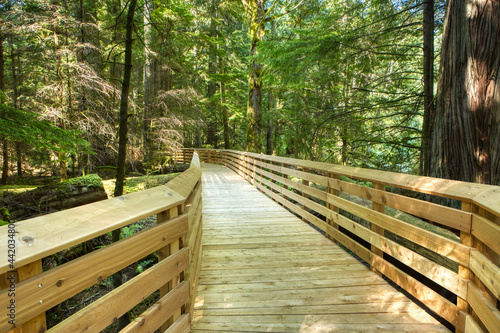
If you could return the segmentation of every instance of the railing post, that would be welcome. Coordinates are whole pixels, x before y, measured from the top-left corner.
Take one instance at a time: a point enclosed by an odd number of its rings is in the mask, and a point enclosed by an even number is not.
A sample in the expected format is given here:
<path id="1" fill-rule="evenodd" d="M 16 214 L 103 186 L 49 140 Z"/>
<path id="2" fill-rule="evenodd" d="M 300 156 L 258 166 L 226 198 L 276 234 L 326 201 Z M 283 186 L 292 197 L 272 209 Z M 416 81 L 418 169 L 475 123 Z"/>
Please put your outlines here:
<path id="1" fill-rule="evenodd" d="M 309 181 L 304 179 L 302 179 L 302 185 L 305 186 L 309 186 Z M 309 199 L 309 195 L 305 193 L 302 190 L 302 197 Z M 309 208 L 307 208 L 307 206 L 303 204 L 301 208 L 308 212 L 309 212 Z M 305 172 L 309 172 L 309 169 L 305 167 L 302 167 L 302 171 Z M 307 219 L 303 217 L 302 219 L 303 221 L 307 221 Z"/>
<path id="2" fill-rule="evenodd" d="M 183 247 L 183 239 L 181 238 L 158 250 L 158 261 L 164 260 L 172 254 L 176 252 Z M 184 209 L 184 204 L 183 204 L 157 214 L 157 224 L 159 224 L 170 220 L 171 219 L 176 217 L 182 213 Z M 166 295 L 170 291 L 184 280 L 184 273 L 181 273 L 180 275 L 170 281 L 167 282 L 164 286 L 160 288 L 160 298 Z M 181 314 L 181 310 L 179 310 L 166 320 L 166 321 L 162 326 L 162 332 L 166 330 L 170 326 L 174 323 L 177 318 L 179 318 Z"/>
<path id="3" fill-rule="evenodd" d="M 380 203 L 376 203 L 372 201 L 372 209 L 375 211 L 386 214 L 385 213 L 385 205 Z M 373 223 L 371 223 L 371 230 L 383 236 L 384 236 L 384 228 L 381 227 Z M 382 258 L 383 258 L 383 254 L 384 252 L 373 245 L 371 245 L 371 251 L 375 254 Z M 385 185 L 381 183 L 373 182 L 373 189 L 381 191 L 385 191 Z M 380 275 L 382 275 L 379 271 L 372 267 L 370 269 Z M 367 197 L 370 197 L 369 193 Z"/>
<path id="4" fill-rule="evenodd" d="M 473 247 L 473 241 L 472 234 L 464 231 L 460 231 L 460 242 L 466 246 Z M 469 268 L 463 265 L 459 265 L 459 276 L 465 279 L 470 280 L 472 279 L 472 274 Z M 457 305 L 462 311 L 470 313 L 470 308 L 467 300 L 461 298 L 457 296 Z M 462 201 L 462 210 L 468 212 L 473 212 L 473 206 L 471 203 Z"/>
<path id="5" fill-rule="evenodd" d="M 336 196 L 340 196 L 340 191 L 334 188 L 333 183 L 339 180 L 340 179 L 339 175 L 333 174 L 335 173 L 328 172 L 328 180 L 327 193 L 332 194 Z M 333 205 L 334 204 L 327 203 L 327 208 L 338 214 L 339 212 L 339 208 Z M 326 220 L 327 224 L 331 225 L 334 229 L 339 229 L 339 227 L 336 223 L 335 224 L 331 218 L 327 217 Z M 334 244 L 338 242 L 330 235 L 327 237 L 334 241 Z"/>
<path id="6" fill-rule="evenodd" d="M 45 313 L 42 313 L 23 324 L 18 326 L 14 329 L 8 332 L 11 333 L 34 332 L 44 332 L 47 330 L 46 317 Z M 15 272 L 17 280 L 17 282 L 21 282 L 42 273 L 42 259 L 38 260 L 18 268 Z M 41 299 L 40 302 L 44 302 Z M 42 284 L 41 288 L 44 286 Z"/>
<path id="7" fill-rule="evenodd" d="M 288 175 L 284 173 L 281 173 L 281 176 L 286 179 L 288 179 Z M 283 163 L 282 164 L 282 170 L 284 171 L 285 168 L 287 168 L 287 164 Z M 286 184 L 282 184 L 283 189 L 284 188 L 287 188 L 287 185 Z"/>

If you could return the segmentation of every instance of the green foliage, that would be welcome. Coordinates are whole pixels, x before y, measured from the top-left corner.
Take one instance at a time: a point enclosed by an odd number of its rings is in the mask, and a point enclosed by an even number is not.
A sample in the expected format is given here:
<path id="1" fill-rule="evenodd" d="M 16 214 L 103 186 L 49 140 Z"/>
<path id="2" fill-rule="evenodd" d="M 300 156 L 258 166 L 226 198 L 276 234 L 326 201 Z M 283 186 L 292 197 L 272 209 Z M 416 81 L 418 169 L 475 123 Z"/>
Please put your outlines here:
<path id="1" fill-rule="evenodd" d="M 61 183 L 63 184 L 67 184 L 70 186 L 75 186 L 96 187 L 103 187 L 102 183 L 102 179 L 96 174 L 89 174 L 91 175 L 87 175 L 75 178 L 71 178 Z"/>
<path id="2" fill-rule="evenodd" d="M 12 141 L 20 141 L 33 146 L 39 150 L 47 149 L 71 153 L 81 152 L 90 153 L 90 147 L 88 142 L 80 137 L 76 131 L 58 128 L 47 121 L 40 120 L 36 114 L 23 111 L 0 103 L 0 135 Z"/>
<path id="3" fill-rule="evenodd" d="M 0 226 L 7 225 L 9 224 L 11 219 L 10 216 L 9 210 L 5 207 L 1 207 L 3 208 L 0 208 L 0 214 L 1 218 L 0 219 Z"/>

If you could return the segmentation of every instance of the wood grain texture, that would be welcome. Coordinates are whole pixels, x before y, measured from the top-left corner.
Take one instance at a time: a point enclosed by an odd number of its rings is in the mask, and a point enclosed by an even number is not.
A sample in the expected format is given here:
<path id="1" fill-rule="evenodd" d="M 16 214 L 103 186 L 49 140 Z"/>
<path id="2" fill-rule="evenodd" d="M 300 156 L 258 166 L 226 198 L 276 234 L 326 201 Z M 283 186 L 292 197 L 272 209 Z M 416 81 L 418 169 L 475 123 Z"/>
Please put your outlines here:
<path id="1" fill-rule="evenodd" d="M 20 324 L 49 309 L 88 287 L 103 280 L 115 272 L 142 258 L 161 247 L 177 239 L 187 233 L 187 216 L 183 216 L 147 230 L 95 251 L 54 269 L 39 274 L 17 285 L 18 313 L 15 320 Z M 0 302 L 5 302 L 8 298 L 7 290 L 3 290 L 0 294 Z M 5 321 L 0 321 L 0 331 L 4 330 Z M 87 270 L 90 266 L 93 270 Z"/>
<path id="2" fill-rule="evenodd" d="M 18 233 L 16 237 L 18 252 L 16 259 L 16 265 L 21 266 L 96 237 L 167 209 L 183 202 L 186 198 L 165 186 L 159 186 L 154 188 L 106 200 L 27 220 L 18 223 L 16 229 Z M 7 247 L 5 246 L 0 249 L 0 273 L 8 272 Z M 7 226 L 1 226 L 0 231 L 0 244 L 7 244 Z"/>
<path id="3" fill-rule="evenodd" d="M 153 292 L 161 287 L 164 283 L 179 275 L 188 265 L 188 249 L 182 249 L 119 287 L 115 289 L 103 297 L 78 312 L 49 330 L 52 333 L 59 332 L 63 333 L 72 332 L 99 332 L 111 324 L 118 318 Z"/>
<path id="4" fill-rule="evenodd" d="M 358 261 L 314 229 L 258 191 L 236 174 L 226 168 L 212 165 L 203 165 L 203 215 L 204 225 L 202 263 L 192 328 L 193 332 L 217 331 L 222 332 L 313 332 L 337 329 L 349 331 L 368 331 L 374 328 L 397 332 L 414 331 L 447 332 L 438 322 Z M 304 214 L 309 214 L 300 205 L 295 206 Z M 279 195 L 268 189 L 269 194 Z"/>

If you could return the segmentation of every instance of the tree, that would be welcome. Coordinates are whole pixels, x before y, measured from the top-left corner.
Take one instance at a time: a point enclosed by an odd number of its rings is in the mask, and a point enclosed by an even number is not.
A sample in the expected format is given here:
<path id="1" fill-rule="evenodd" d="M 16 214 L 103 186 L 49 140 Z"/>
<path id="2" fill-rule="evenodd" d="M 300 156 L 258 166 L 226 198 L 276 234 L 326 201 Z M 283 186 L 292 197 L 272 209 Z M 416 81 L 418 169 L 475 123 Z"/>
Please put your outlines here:
<path id="1" fill-rule="evenodd" d="M 88 142 L 80 137 L 78 131 L 62 129 L 56 126 L 47 121 L 40 120 L 38 115 L 14 108 L 0 102 L 0 135 L 8 140 L 16 142 L 21 142 L 27 145 L 32 145 L 35 149 L 40 150 L 46 149 L 58 152 L 73 153 L 80 151 L 87 153 L 91 153 L 90 147 Z"/>
<path id="2" fill-rule="evenodd" d="M 123 77 L 120 106 L 119 131 L 119 145 L 116 180 L 114 192 L 114 197 L 122 196 L 125 177 L 125 172 L 127 152 L 128 118 L 129 118 L 128 109 L 128 100 L 132 67 L 132 52 L 134 20 L 134 15 L 137 3 L 137 0 L 130 0 L 127 15 L 126 30 L 124 75 Z M 122 284 L 122 276 L 121 272 L 118 272 L 113 275 L 113 282 L 115 289 Z M 126 314 L 119 318 L 119 331 L 129 324 L 128 314 Z M 118 241 L 120 238 L 121 229 L 113 230 L 112 237 L 114 242 Z"/>
<path id="3" fill-rule="evenodd" d="M 261 152 L 262 146 L 262 140 L 261 136 L 262 128 L 262 81 L 262 64 L 256 58 L 259 44 L 263 40 L 265 32 L 266 12 L 264 6 L 266 0 L 250 0 L 247 2 L 242 0 L 245 7 L 249 23 L 250 49 L 250 54 L 251 58 L 249 66 L 248 81 L 248 88 L 247 123 L 247 140 L 246 150 L 252 152 Z"/>
<path id="4" fill-rule="evenodd" d="M 500 61 L 498 55 L 500 51 L 500 4 L 498 0 L 449 0 L 445 21 L 441 54 L 440 75 L 438 83 L 437 104 L 432 136 L 431 175 L 436 177 L 498 185 L 500 174 Z"/>
<path id="5" fill-rule="evenodd" d="M 0 93 L 3 96 L 0 96 L 2 102 L 3 102 L 5 91 L 5 77 L 4 62 L 5 64 L 4 57 L 4 49 L 3 47 L 4 37 L 1 27 L 0 30 Z M 9 163 L 8 146 L 8 141 L 5 136 L 2 136 L 2 151 L 3 163 L 1 180 L 1 184 L 4 185 L 7 183 Z"/>
<path id="6" fill-rule="evenodd" d="M 420 173 L 423 175 L 428 175 L 430 168 L 430 152 L 432 128 L 432 122 L 434 118 L 434 32 L 434 0 L 425 0 L 423 3 L 423 70 L 424 92 L 424 110 L 422 130 L 420 169 Z"/>

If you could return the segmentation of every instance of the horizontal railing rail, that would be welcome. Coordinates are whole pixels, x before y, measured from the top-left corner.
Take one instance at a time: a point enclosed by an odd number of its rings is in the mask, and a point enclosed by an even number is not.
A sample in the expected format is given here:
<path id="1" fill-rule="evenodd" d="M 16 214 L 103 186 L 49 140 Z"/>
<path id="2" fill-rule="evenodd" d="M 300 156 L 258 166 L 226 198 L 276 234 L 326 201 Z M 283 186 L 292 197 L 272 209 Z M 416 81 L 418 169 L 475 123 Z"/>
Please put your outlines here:
<path id="1" fill-rule="evenodd" d="M 500 314 L 498 307 L 500 296 L 500 272 L 499 265 L 500 243 L 500 187 L 345 166 L 230 150 L 196 149 L 202 162 L 222 164 L 232 169 L 274 200 L 317 228 L 369 264 L 371 269 L 391 280 L 461 332 L 500 332 Z M 195 149 L 182 149 L 177 153 L 176 160 L 182 162 L 189 160 Z M 401 215 L 410 218 L 412 223 L 402 220 Z M 455 204 L 445 205 L 439 202 L 451 202 Z"/>
<path id="2" fill-rule="evenodd" d="M 8 332 L 16 326 L 23 332 L 42 332 L 46 330 L 46 311 L 154 252 L 158 253 L 159 262 L 56 325 L 50 328 L 48 332 L 100 332 L 149 296 L 159 290 L 159 299 L 120 332 L 152 332 L 161 327 L 163 333 L 168 327 L 168 332 L 184 332 L 189 331 L 196 293 L 200 263 L 202 228 L 201 172 L 198 155 L 194 154 L 190 162 L 190 168 L 165 185 L 134 193 L 0 227 L 0 244 L 2 244 L 0 264 L 0 303 L 3 309 L 0 324 L 0 332 Z M 42 272 L 42 259 L 63 250 L 79 245 L 109 232 L 154 215 L 157 221 L 156 225 L 51 269 Z"/>

